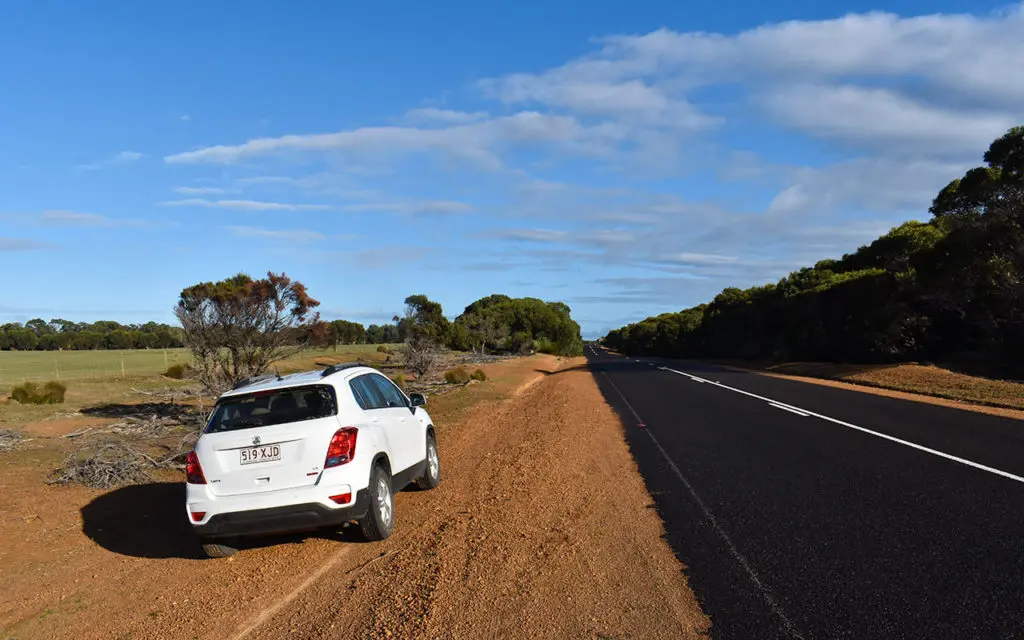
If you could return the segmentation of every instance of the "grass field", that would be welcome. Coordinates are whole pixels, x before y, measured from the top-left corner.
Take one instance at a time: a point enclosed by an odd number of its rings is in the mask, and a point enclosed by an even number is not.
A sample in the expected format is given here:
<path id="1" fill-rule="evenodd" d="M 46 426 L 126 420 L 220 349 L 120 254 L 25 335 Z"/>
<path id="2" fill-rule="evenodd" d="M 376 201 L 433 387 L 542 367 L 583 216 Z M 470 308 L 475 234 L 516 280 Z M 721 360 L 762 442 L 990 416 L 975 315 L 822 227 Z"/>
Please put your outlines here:
<path id="1" fill-rule="evenodd" d="M 171 364 L 188 362 L 190 357 L 187 349 L 143 350 L 108 350 L 86 351 L 0 351 L 0 393 L 8 391 L 2 387 L 27 381 L 108 379 L 112 378 L 150 376 L 164 372 Z M 329 348 L 308 350 L 281 365 L 282 371 L 314 367 L 314 362 L 319 358 L 332 361 L 348 359 L 360 359 L 377 362 L 386 359 L 386 354 L 377 352 L 377 345 L 341 345 L 336 352 Z"/>

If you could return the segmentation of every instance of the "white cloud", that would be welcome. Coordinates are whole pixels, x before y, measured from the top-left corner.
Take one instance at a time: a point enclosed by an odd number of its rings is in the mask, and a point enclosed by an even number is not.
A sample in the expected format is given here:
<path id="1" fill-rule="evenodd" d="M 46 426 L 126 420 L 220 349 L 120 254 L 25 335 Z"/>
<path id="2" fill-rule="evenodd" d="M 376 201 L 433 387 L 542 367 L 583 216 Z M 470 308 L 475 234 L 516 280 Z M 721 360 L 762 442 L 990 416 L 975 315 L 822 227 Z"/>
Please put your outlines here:
<path id="1" fill-rule="evenodd" d="M 644 35 L 618 35 L 601 38 L 602 49 L 539 74 L 521 73 L 480 81 L 485 94 L 508 103 L 541 104 L 575 114 L 610 116 L 642 140 L 646 128 L 697 130 L 718 123 L 713 102 L 703 107 L 691 98 L 697 89 L 721 87 L 740 88 L 740 99 L 730 99 L 728 113 L 761 108 L 778 123 L 857 148 L 870 147 L 894 152 L 974 154 L 1016 121 L 1024 94 L 1024 65 L 1007 65 L 1005 61 L 1024 59 L 1024 4 L 991 16 L 935 15 L 906 18 L 887 13 L 851 14 L 836 19 L 769 24 L 734 35 L 661 29 Z M 651 136 L 647 138 L 669 146 L 671 138 Z"/>
<path id="2" fill-rule="evenodd" d="M 295 204 L 248 200 L 212 200 L 197 198 L 191 198 L 182 200 L 161 202 L 160 206 L 221 208 L 255 211 L 320 211 L 334 209 L 331 205 L 317 204 Z"/>
<path id="3" fill-rule="evenodd" d="M 228 226 L 224 228 L 237 237 L 253 237 L 297 243 L 303 243 L 320 241 L 324 240 L 328 237 L 320 232 L 309 230 L 286 230 L 268 229 L 245 226 Z"/>
<path id="4" fill-rule="evenodd" d="M 15 252 L 41 250 L 53 248 L 53 245 L 45 242 L 24 238 L 20 238 L 0 237 L 0 252 Z"/>
<path id="5" fill-rule="evenodd" d="M 99 228 L 132 227 L 140 227 L 149 226 L 154 223 L 148 221 L 137 219 L 113 218 L 97 214 L 65 210 L 48 210 L 39 215 L 38 222 L 45 226 L 64 227 Z"/>
<path id="6" fill-rule="evenodd" d="M 490 236 L 509 240 L 530 242 L 547 243 L 563 242 L 569 239 L 569 233 L 565 231 L 545 229 L 504 229 L 491 232 Z"/>
<path id="7" fill-rule="evenodd" d="M 367 127 L 333 133 L 300 135 L 255 139 L 239 145 L 221 145 L 166 156 L 165 161 L 170 164 L 210 163 L 231 164 L 244 159 L 293 152 L 320 152 L 345 151 L 369 154 L 397 155 L 430 152 L 470 161 L 482 168 L 496 169 L 501 167 L 500 152 L 518 146 L 552 143 L 574 144 L 580 149 L 591 148 L 617 136 L 613 129 L 603 126 L 588 127 L 580 125 L 573 117 L 541 114 L 533 111 L 523 111 L 516 114 L 475 123 L 435 129 L 393 126 Z"/>
<path id="8" fill-rule="evenodd" d="M 405 115 L 405 120 L 412 123 L 465 124 L 485 120 L 489 118 L 489 114 L 484 111 L 469 112 L 432 108 L 419 108 L 408 111 Z"/>
<path id="9" fill-rule="evenodd" d="M 967 169 L 967 165 L 933 160 L 909 160 L 879 157 L 859 159 L 837 163 L 820 168 L 800 167 L 775 167 L 772 171 L 777 174 L 783 187 L 767 207 L 769 213 L 829 213 L 841 209 L 857 209 L 884 214 L 900 214 L 925 215 L 932 198 L 952 179 L 960 175 Z"/>
<path id="10" fill-rule="evenodd" d="M 133 163 L 144 157 L 144 154 L 133 151 L 122 151 L 107 159 L 96 163 L 80 165 L 77 168 L 81 170 L 98 170 Z"/>
<path id="11" fill-rule="evenodd" d="M 383 212 L 413 215 L 436 214 L 454 214 L 467 213 L 474 210 L 473 206 L 463 202 L 439 200 L 421 200 L 423 201 L 383 203 L 369 203 L 349 205 L 342 207 L 344 211 L 359 212 Z"/>
<path id="12" fill-rule="evenodd" d="M 791 128 L 804 131 L 820 138 L 840 140 L 850 146 L 869 149 L 880 147 L 895 155 L 918 155 L 949 152 L 960 153 L 967 151 L 976 153 L 1016 123 L 1009 113 L 967 112 L 912 100 L 887 89 L 846 86 L 809 86 L 786 86 L 773 89 L 763 99 L 768 111 L 781 123 Z"/>
<path id="13" fill-rule="evenodd" d="M 183 195 L 216 195 L 225 193 L 226 189 L 215 187 L 199 187 L 179 186 L 174 188 L 174 191 Z"/>
<path id="14" fill-rule="evenodd" d="M 359 199 L 372 197 L 378 194 L 376 190 L 359 186 L 347 173 L 352 172 L 354 168 L 346 165 L 344 172 L 323 172 L 299 177 L 275 175 L 251 176 L 233 180 L 238 190 L 247 191 L 256 189 L 281 190 L 293 189 L 310 195 L 335 197 L 349 199 Z"/>

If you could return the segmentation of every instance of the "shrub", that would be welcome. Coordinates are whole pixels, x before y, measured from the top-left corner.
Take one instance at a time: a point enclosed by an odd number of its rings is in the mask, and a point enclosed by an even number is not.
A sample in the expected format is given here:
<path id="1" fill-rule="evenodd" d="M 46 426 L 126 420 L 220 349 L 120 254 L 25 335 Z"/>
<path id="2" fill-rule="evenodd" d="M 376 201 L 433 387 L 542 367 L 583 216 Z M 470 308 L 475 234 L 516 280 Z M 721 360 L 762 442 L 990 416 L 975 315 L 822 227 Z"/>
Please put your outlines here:
<path id="1" fill-rule="evenodd" d="M 529 353 L 533 346 L 533 341 L 529 333 L 523 331 L 519 331 L 512 334 L 509 343 L 510 350 L 515 353 L 524 355 Z"/>
<path id="2" fill-rule="evenodd" d="M 415 371 L 420 378 L 424 377 L 438 364 L 440 357 L 440 352 L 433 344 L 425 340 L 421 340 L 416 342 L 411 342 L 405 346 L 405 365 Z"/>
<path id="3" fill-rule="evenodd" d="M 486 374 L 483 370 L 478 368 L 473 373 L 471 377 L 472 379 L 480 381 L 485 381 L 487 378 Z"/>
<path id="4" fill-rule="evenodd" d="M 535 341 L 535 350 L 540 353 L 553 355 L 559 353 L 559 344 L 546 338 L 541 338 Z"/>
<path id="5" fill-rule="evenodd" d="M 444 377 L 447 383 L 452 384 L 466 384 L 470 379 L 470 374 L 461 366 L 445 372 Z"/>
<path id="6" fill-rule="evenodd" d="M 180 363 L 171 365 L 163 374 L 166 377 L 179 380 L 185 378 L 189 372 L 189 367 L 185 364 Z"/>
<path id="7" fill-rule="evenodd" d="M 382 344 L 377 347 L 376 350 L 378 353 L 391 354 L 392 350 Z"/>
<path id="8" fill-rule="evenodd" d="M 12 399 L 23 404 L 36 404 L 38 405 L 63 403 L 65 398 L 66 386 L 61 383 L 53 381 L 49 381 L 41 387 L 35 383 L 29 382 L 13 387 L 11 395 Z"/>
<path id="9" fill-rule="evenodd" d="M 407 379 L 403 373 L 399 373 L 393 377 L 392 380 L 399 388 L 405 391 L 407 387 Z"/>

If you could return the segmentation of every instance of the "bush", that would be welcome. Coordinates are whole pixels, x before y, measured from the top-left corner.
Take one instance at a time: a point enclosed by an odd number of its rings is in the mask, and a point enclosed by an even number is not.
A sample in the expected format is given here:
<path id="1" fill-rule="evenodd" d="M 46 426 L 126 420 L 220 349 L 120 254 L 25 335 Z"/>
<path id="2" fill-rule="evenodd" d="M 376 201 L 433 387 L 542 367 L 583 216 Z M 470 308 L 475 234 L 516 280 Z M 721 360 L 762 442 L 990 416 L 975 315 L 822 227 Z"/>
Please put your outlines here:
<path id="1" fill-rule="evenodd" d="M 469 373 L 461 366 L 445 372 L 444 377 L 447 383 L 452 384 L 466 384 L 471 379 Z"/>
<path id="2" fill-rule="evenodd" d="M 392 380 L 399 388 L 405 391 L 407 387 L 407 379 L 403 373 L 399 373 L 393 377 Z"/>
<path id="3" fill-rule="evenodd" d="M 36 404 L 38 405 L 63 403 L 65 398 L 66 386 L 61 383 L 53 381 L 49 381 L 41 387 L 35 383 L 29 382 L 13 387 L 11 395 L 12 399 L 23 404 Z"/>
<path id="4" fill-rule="evenodd" d="M 534 342 L 536 352 L 554 355 L 558 353 L 560 349 L 559 344 L 546 338 L 540 338 Z"/>
<path id="5" fill-rule="evenodd" d="M 378 353 L 391 354 L 392 350 L 382 344 L 377 347 L 376 350 Z"/>
<path id="6" fill-rule="evenodd" d="M 473 373 L 471 377 L 472 379 L 480 381 L 485 381 L 487 378 L 486 374 L 483 370 L 478 368 Z"/>
<path id="7" fill-rule="evenodd" d="M 527 354 L 533 349 L 533 341 L 529 333 L 523 331 L 519 331 L 512 334 L 509 343 L 510 351 L 523 355 Z"/>
<path id="8" fill-rule="evenodd" d="M 408 343 L 405 348 L 405 366 L 414 370 L 421 379 L 425 376 L 438 364 L 440 358 L 440 352 L 433 344 L 428 341 L 423 340 Z"/>
<path id="9" fill-rule="evenodd" d="M 179 380 L 185 378 L 190 373 L 190 368 L 185 364 L 178 363 L 170 366 L 163 374 L 166 377 Z"/>

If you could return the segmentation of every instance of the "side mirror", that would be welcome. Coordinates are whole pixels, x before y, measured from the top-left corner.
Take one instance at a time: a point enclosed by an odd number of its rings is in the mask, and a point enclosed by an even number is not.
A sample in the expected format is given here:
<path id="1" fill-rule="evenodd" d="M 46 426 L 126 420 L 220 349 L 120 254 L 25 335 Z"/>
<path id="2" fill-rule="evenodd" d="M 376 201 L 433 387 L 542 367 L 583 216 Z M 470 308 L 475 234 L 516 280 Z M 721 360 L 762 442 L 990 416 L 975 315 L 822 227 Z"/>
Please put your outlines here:
<path id="1" fill-rule="evenodd" d="M 410 402 L 412 407 L 424 406 L 426 403 L 426 399 L 424 395 L 420 393 L 413 393 L 409 395 Z"/>

